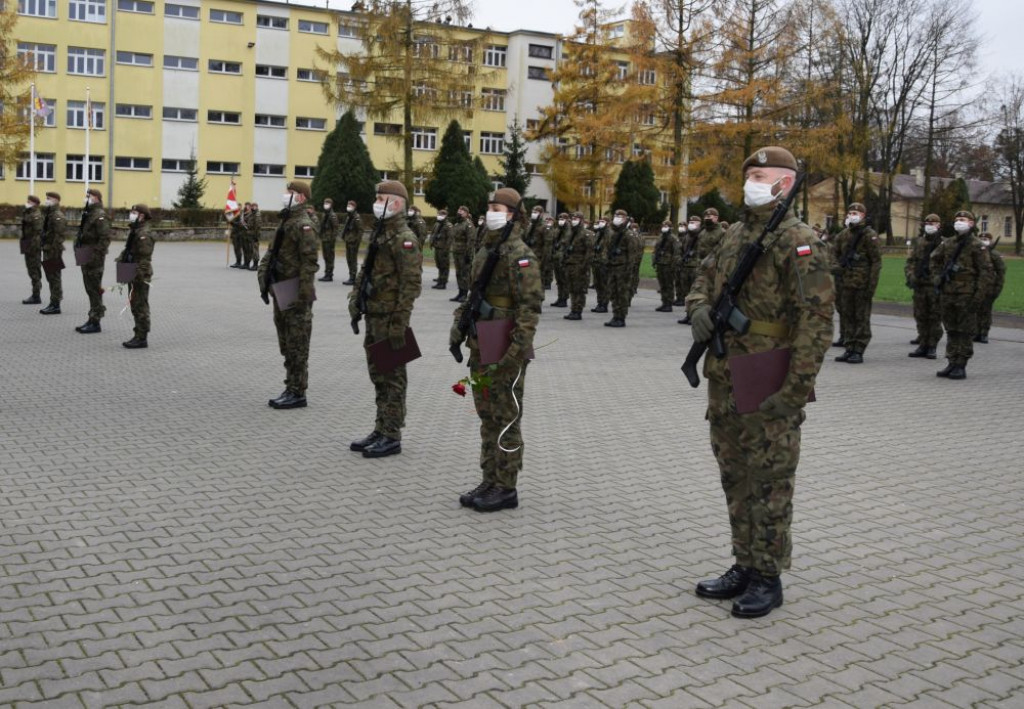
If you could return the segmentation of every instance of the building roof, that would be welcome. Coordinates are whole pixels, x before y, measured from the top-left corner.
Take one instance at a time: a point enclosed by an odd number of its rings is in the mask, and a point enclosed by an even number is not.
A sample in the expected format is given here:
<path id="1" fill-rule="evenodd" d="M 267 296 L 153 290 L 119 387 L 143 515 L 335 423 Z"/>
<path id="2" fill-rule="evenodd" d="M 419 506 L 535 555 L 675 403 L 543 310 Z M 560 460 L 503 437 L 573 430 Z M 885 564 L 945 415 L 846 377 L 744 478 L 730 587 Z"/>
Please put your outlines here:
<path id="1" fill-rule="evenodd" d="M 971 204 L 995 204 L 1008 205 L 1012 203 L 1008 184 L 1004 182 L 992 182 L 976 180 L 965 180 L 970 198 Z M 893 186 L 894 196 L 906 200 L 923 200 L 924 196 L 923 178 L 918 185 L 918 178 L 914 175 L 895 175 Z M 932 192 L 945 187 L 956 179 L 954 178 L 931 177 L 931 184 Z"/>

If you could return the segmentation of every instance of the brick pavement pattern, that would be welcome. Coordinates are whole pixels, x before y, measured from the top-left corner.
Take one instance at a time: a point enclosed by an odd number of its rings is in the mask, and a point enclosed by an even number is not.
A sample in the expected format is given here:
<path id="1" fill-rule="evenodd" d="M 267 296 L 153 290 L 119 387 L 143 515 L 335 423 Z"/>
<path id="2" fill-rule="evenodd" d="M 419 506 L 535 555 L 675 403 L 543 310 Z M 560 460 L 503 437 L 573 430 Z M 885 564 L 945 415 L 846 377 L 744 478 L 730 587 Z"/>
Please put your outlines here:
<path id="1" fill-rule="evenodd" d="M 371 461 L 349 451 L 348 442 L 369 432 L 375 414 L 359 338 L 350 333 L 343 284 L 317 284 L 307 410 L 275 411 L 265 402 L 280 392 L 283 373 L 270 310 L 259 301 L 255 274 L 224 268 L 222 244 L 160 244 L 151 298 L 154 325 L 148 351 L 123 350 L 133 326 L 121 295 L 107 293 L 108 315 L 98 336 L 74 333 L 89 308 L 80 283 L 70 278 L 62 315 L 46 317 L 26 305 L 17 241 L 0 242 L 0 330 L 3 344 L 0 430 L 0 706 L 537 707 L 1020 706 L 1024 695 L 1024 446 L 1018 424 L 1024 417 L 1024 331 L 996 327 L 971 364 L 966 383 L 936 379 L 940 363 L 908 359 L 912 320 L 876 314 L 871 358 L 861 367 L 826 361 L 805 426 L 795 505 L 794 569 L 784 576 L 787 603 L 763 620 L 733 620 L 728 605 L 695 598 L 694 582 L 722 571 L 730 562 L 727 516 L 703 416 L 706 392 L 689 390 L 679 368 L 691 337 L 676 315 L 656 313 L 657 292 L 641 289 L 626 329 L 608 330 L 597 317 L 566 323 L 557 309 L 544 312 L 527 397 L 519 509 L 486 516 L 458 507 L 457 494 L 477 482 L 477 421 L 470 401 L 451 394 L 450 385 L 466 373 L 446 352 L 452 307 L 447 292 L 424 291 L 411 320 L 425 356 L 409 366 L 409 412 L 401 456 Z"/>

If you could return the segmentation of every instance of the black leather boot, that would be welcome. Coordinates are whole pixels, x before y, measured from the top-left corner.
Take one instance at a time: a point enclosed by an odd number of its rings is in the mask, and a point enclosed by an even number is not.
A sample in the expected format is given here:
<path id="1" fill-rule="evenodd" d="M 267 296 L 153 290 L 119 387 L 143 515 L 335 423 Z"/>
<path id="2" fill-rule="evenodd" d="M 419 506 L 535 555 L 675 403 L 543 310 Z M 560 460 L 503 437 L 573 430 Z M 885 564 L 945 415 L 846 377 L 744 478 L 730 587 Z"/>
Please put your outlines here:
<path id="1" fill-rule="evenodd" d="M 56 303 L 51 303 L 46 307 L 38 311 L 42 314 L 60 314 L 61 310 L 60 305 Z"/>
<path id="2" fill-rule="evenodd" d="M 768 615 L 773 609 L 783 605 L 783 591 L 780 576 L 766 576 L 753 569 L 750 575 L 750 579 L 744 594 L 735 600 L 732 607 L 732 616 L 740 618 L 758 618 Z"/>
<path id="3" fill-rule="evenodd" d="M 375 430 L 371 434 L 361 439 L 354 441 L 350 444 L 350 450 L 359 452 L 364 450 L 381 438 L 383 434 Z"/>
<path id="4" fill-rule="evenodd" d="M 441 290 L 446 289 L 447 282 L 438 281 L 432 288 Z"/>
<path id="5" fill-rule="evenodd" d="M 33 293 L 30 297 L 23 300 L 21 304 L 41 304 L 41 299 L 39 293 Z"/>
<path id="6" fill-rule="evenodd" d="M 578 321 L 582 319 L 581 313 L 577 312 L 570 312 L 563 317 L 567 320 Z"/>
<path id="7" fill-rule="evenodd" d="M 973 341 L 976 343 L 987 344 L 989 341 L 987 334 L 980 334 L 973 338 Z"/>
<path id="8" fill-rule="evenodd" d="M 841 347 L 845 348 L 845 341 L 841 338 L 839 339 L 838 339 L 832 343 L 832 347 Z"/>
<path id="9" fill-rule="evenodd" d="M 926 358 L 929 350 L 930 349 L 923 345 L 919 345 L 914 351 L 908 353 L 908 357 L 917 358 Z"/>
<path id="10" fill-rule="evenodd" d="M 833 359 L 838 362 L 848 362 L 854 353 L 853 351 L 848 349 L 843 354 L 838 356 Z"/>
<path id="11" fill-rule="evenodd" d="M 465 289 L 459 288 L 456 295 L 450 299 L 450 302 L 462 302 L 465 298 Z"/>
<path id="12" fill-rule="evenodd" d="M 591 312 L 596 313 L 607 313 L 608 309 L 606 304 L 598 304 L 597 306 L 591 309 Z"/>
<path id="13" fill-rule="evenodd" d="M 130 340 L 122 343 L 123 347 L 130 349 L 148 348 L 148 343 L 146 337 L 140 338 L 135 336 Z"/>
<path id="14" fill-rule="evenodd" d="M 738 564 L 733 566 L 720 577 L 699 582 L 696 587 L 696 595 L 706 598 L 719 599 L 731 599 L 743 593 L 746 589 L 749 582 L 751 570 Z"/>
<path id="15" fill-rule="evenodd" d="M 388 456 L 401 453 L 401 441 L 382 435 L 379 439 L 370 445 L 363 449 L 362 454 L 364 458 L 375 458 Z"/>
<path id="16" fill-rule="evenodd" d="M 518 507 L 517 490 L 504 488 L 497 485 L 493 485 L 484 492 L 472 499 L 472 508 L 479 512 L 489 512 L 498 511 L 504 509 L 512 509 Z"/>
<path id="17" fill-rule="evenodd" d="M 689 325 L 691 324 L 691 320 L 688 314 L 687 316 L 677 321 L 678 324 Z"/>
<path id="18" fill-rule="evenodd" d="M 268 400 L 268 406 L 273 407 L 275 406 L 275 402 L 285 399 L 289 393 L 289 389 L 285 389 L 278 397 Z"/>
<path id="19" fill-rule="evenodd" d="M 955 368 L 957 366 L 950 362 L 945 368 L 937 372 L 936 371 L 936 376 L 945 378 L 950 376 L 951 373 Z"/>
<path id="20" fill-rule="evenodd" d="M 936 347 L 929 347 L 925 356 L 928 360 L 929 359 L 933 360 L 937 358 L 937 352 Z"/>
<path id="21" fill-rule="evenodd" d="M 846 362 L 850 364 L 859 364 L 864 362 L 862 353 L 855 351 L 850 352 Z"/>
<path id="22" fill-rule="evenodd" d="M 910 343 L 908 344 L 916 345 L 920 344 L 920 339 L 921 338 L 917 337 L 908 342 Z"/>
<path id="23" fill-rule="evenodd" d="M 677 306 L 684 306 L 686 301 L 682 298 L 677 298 L 679 299 L 674 300 L 672 304 L 672 305 Z"/>
<path id="24" fill-rule="evenodd" d="M 304 395 L 294 392 L 288 391 L 285 396 L 275 400 L 271 403 L 272 408 L 279 409 L 285 409 L 302 408 L 307 406 L 307 401 Z"/>
<path id="25" fill-rule="evenodd" d="M 333 274 L 331 273 L 325 273 L 322 277 L 318 279 L 318 281 L 323 282 L 333 282 Z"/>
<path id="26" fill-rule="evenodd" d="M 957 365 L 947 375 L 949 379 L 954 380 L 962 380 L 966 378 L 966 373 L 964 365 Z"/>
<path id="27" fill-rule="evenodd" d="M 355 285 L 355 277 L 350 274 L 349 278 L 345 281 L 342 282 L 342 285 Z"/>
<path id="28" fill-rule="evenodd" d="M 672 304 L 667 303 L 655 309 L 656 312 L 673 312 L 673 308 Z"/>
<path id="29" fill-rule="evenodd" d="M 558 298 L 557 300 L 549 304 L 553 307 L 568 307 L 568 302 L 564 299 Z"/>
<path id="30" fill-rule="evenodd" d="M 101 332 L 101 326 L 98 321 L 90 320 L 78 328 L 76 328 L 81 334 L 89 334 Z"/>
<path id="31" fill-rule="evenodd" d="M 625 327 L 625 323 L 623 319 L 614 318 L 613 319 L 603 324 L 608 327 L 618 328 Z"/>
<path id="32" fill-rule="evenodd" d="M 486 492 L 492 487 L 493 483 L 487 481 L 483 481 L 474 488 L 460 495 L 459 500 L 461 506 L 466 507 L 471 507 L 474 499 Z"/>

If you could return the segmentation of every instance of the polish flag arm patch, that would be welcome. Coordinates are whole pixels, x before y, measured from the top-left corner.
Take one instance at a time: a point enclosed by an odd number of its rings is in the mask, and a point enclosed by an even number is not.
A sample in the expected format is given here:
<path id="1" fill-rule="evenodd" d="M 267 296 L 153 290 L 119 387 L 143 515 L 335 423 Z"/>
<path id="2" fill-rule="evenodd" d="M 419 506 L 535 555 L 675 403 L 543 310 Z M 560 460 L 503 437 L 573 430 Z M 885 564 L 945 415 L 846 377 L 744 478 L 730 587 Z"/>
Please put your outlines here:
<path id="1" fill-rule="evenodd" d="M 405 250 L 410 250 L 414 248 L 414 243 L 411 241 L 407 240 L 403 242 L 402 247 Z"/>
<path id="2" fill-rule="evenodd" d="M 798 245 L 796 248 L 796 252 L 798 256 L 807 256 L 811 255 L 812 251 L 812 247 L 809 245 Z"/>
<path id="3" fill-rule="evenodd" d="M 520 268 L 525 268 L 529 266 L 531 262 L 529 258 L 522 258 L 518 260 L 518 264 Z"/>

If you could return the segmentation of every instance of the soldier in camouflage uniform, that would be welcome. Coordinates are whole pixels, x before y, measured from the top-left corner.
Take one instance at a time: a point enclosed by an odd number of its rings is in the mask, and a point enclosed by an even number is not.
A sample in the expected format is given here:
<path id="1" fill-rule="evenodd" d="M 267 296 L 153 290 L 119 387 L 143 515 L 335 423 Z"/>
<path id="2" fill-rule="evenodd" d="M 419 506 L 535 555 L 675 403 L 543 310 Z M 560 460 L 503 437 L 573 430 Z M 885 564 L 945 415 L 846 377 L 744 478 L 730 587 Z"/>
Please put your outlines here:
<path id="1" fill-rule="evenodd" d="M 110 245 L 109 222 L 103 206 L 101 193 L 96 188 L 87 191 L 87 203 L 83 212 L 75 247 L 92 247 L 91 259 L 81 267 L 84 287 L 90 302 L 88 320 L 83 325 L 76 327 L 76 331 L 85 334 L 101 332 L 100 322 L 105 313 L 102 282 L 105 260 Z"/>
<path id="2" fill-rule="evenodd" d="M 673 304 L 684 304 L 686 296 L 697 277 L 697 272 L 700 261 L 698 257 L 699 239 L 701 224 L 698 215 L 692 215 L 685 225 L 679 224 L 680 256 L 676 286 L 676 300 Z M 690 324 L 690 316 L 688 314 L 678 321 L 679 324 Z"/>
<path id="3" fill-rule="evenodd" d="M 245 203 L 244 207 L 241 214 L 241 218 L 237 220 L 242 230 L 238 236 L 242 249 L 242 258 L 243 262 L 241 268 L 248 270 L 256 270 L 258 263 L 257 255 L 254 251 L 253 244 L 251 224 L 252 212 L 252 203 Z"/>
<path id="4" fill-rule="evenodd" d="M 62 298 L 62 275 L 61 271 L 64 267 L 62 254 L 65 249 L 64 243 L 66 238 L 66 219 L 60 207 L 60 195 L 55 192 L 46 192 L 46 203 L 43 208 L 44 216 L 42 242 L 42 258 L 43 267 L 50 291 L 50 300 L 47 306 L 39 311 L 43 314 L 60 314 L 61 310 L 60 305 Z"/>
<path id="5" fill-rule="evenodd" d="M 280 283 L 297 278 L 297 297 L 294 303 L 284 309 L 279 308 L 277 296 L 273 295 L 273 313 L 280 349 L 286 370 L 285 389 L 279 397 L 268 401 L 268 405 L 276 409 L 302 408 L 307 405 L 306 392 L 308 385 L 308 360 L 312 326 L 312 308 L 315 297 L 315 275 L 318 270 L 318 253 L 320 244 L 314 210 L 310 210 L 311 189 L 306 182 L 293 181 L 288 183 L 282 197 L 280 221 L 271 246 L 263 256 L 258 269 L 258 278 L 262 292 L 266 291 L 268 283 Z"/>
<path id="6" fill-rule="evenodd" d="M 456 219 L 451 228 L 450 245 L 452 262 L 454 263 L 458 293 L 450 300 L 454 302 L 463 302 L 469 291 L 469 277 L 470 261 L 475 253 L 476 227 L 466 206 L 460 206 L 457 211 Z"/>
<path id="7" fill-rule="evenodd" d="M 921 358 L 936 359 L 937 345 L 943 334 L 939 296 L 935 291 L 932 281 L 930 267 L 930 256 L 942 239 L 940 231 L 941 221 L 938 215 L 930 214 L 925 217 L 922 233 L 914 242 L 911 253 L 907 259 L 904 270 L 907 287 L 913 291 L 913 310 L 918 336 L 916 340 L 918 347 L 907 355 L 913 358 Z"/>
<path id="8" fill-rule="evenodd" d="M 520 194 L 512 188 L 501 188 L 496 191 L 490 203 L 487 217 L 488 231 L 484 244 L 487 249 L 498 248 L 499 260 L 484 293 L 485 301 L 493 307 L 485 319 L 510 319 L 512 323 L 510 344 L 503 358 L 495 365 L 481 365 L 477 340 L 471 336 L 468 340 L 470 352 L 469 367 L 473 375 L 490 379 L 486 386 L 473 387 L 474 404 L 480 420 L 482 481 L 473 489 L 460 496 L 460 504 L 484 513 L 518 506 L 517 483 L 522 464 L 524 444 L 521 433 L 522 406 L 528 363 L 527 355 L 532 349 L 543 298 L 540 269 L 534 254 L 520 238 L 526 229 L 526 221 L 516 209 L 520 202 Z M 461 345 L 464 339 L 457 326 L 465 305 L 455 310 L 450 345 Z M 478 279 L 489 251 L 482 249 L 476 255 L 473 265 L 473 280 Z M 507 219 L 513 219 L 517 222 L 506 242 L 498 244 Z"/>
<path id="9" fill-rule="evenodd" d="M 965 379 L 967 362 L 973 355 L 973 338 L 976 333 L 978 315 L 995 281 L 992 266 L 978 237 L 973 213 L 965 210 L 956 213 L 954 221 L 955 236 L 942 241 L 932 252 L 930 263 L 933 284 L 941 293 L 940 304 L 947 341 L 946 347 L 947 367 L 937 372 L 937 376 L 956 380 Z"/>
<path id="10" fill-rule="evenodd" d="M 585 305 L 590 276 L 590 269 L 593 247 L 593 233 L 584 225 L 581 213 L 577 212 L 573 216 L 571 229 L 564 243 L 563 267 L 571 304 L 570 312 L 563 317 L 568 320 L 577 321 L 582 319 L 582 312 Z"/>
<path id="11" fill-rule="evenodd" d="M 698 263 L 702 261 L 716 249 L 724 236 L 725 230 L 719 225 L 719 215 L 718 210 L 712 207 L 705 210 L 704 212 L 698 239 L 697 251 Z"/>
<path id="12" fill-rule="evenodd" d="M 632 236 L 639 245 L 632 266 L 632 277 L 630 299 L 630 305 L 633 297 L 637 294 L 639 286 L 640 273 L 646 248 L 646 242 L 638 224 L 634 219 L 630 218 L 630 231 Z"/>
<path id="13" fill-rule="evenodd" d="M 133 263 L 137 264 L 136 274 L 129 284 L 129 303 L 135 323 L 133 338 L 121 344 L 127 349 L 148 348 L 148 333 L 152 327 L 148 299 L 150 282 L 153 276 L 152 259 L 154 244 L 150 231 L 151 212 L 146 204 L 137 204 L 132 206 L 129 216 L 129 235 L 122 253 L 115 259 L 116 262 Z"/>
<path id="14" fill-rule="evenodd" d="M 482 246 L 487 232 L 485 215 L 480 215 L 477 219 L 476 224 L 474 242 L 472 252 L 473 256 L 470 257 L 470 266 L 475 255 Z"/>
<path id="15" fill-rule="evenodd" d="M 610 233 L 606 237 L 607 244 L 605 255 L 607 266 L 609 297 L 612 303 L 612 319 L 603 324 L 608 327 L 625 327 L 625 322 L 633 292 L 634 269 L 641 251 L 641 244 L 635 233 L 630 229 L 628 215 L 625 210 L 619 209 L 614 214 Z"/>
<path id="16" fill-rule="evenodd" d="M 44 217 L 40 209 L 40 201 L 36 195 L 29 195 L 26 202 L 22 217 L 22 234 L 20 245 L 31 284 L 32 291 L 30 297 L 23 300 L 21 304 L 41 304 L 40 294 L 42 281 L 41 262 L 41 251 Z"/>
<path id="17" fill-rule="evenodd" d="M 358 297 L 364 280 L 370 280 L 370 296 L 366 305 L 364 347 L 387 339 L 394 350 L 403 348 L 415 300 L 420 295 L 422 276 L 422 255 L 413 232 L 408 228 L 405 217 L 408 194 L 402 182 L 388 180 L 377 184 L 374 216 L 385 221 L 380 233 L 376 234 L 370 248 L 376 249 L 372 271 L 368 274 L 365 260 L 349 300 L 349 311 L 354 323 L 359 316 Z M 373 433 L 350 444 L 351 450 L 362 452 L 363 457 L 381 457 L 401 453 L 401 430 L 405 425 L 408 377 L 405 364 L 387 373 L 379 372 L 367 352 L 367 361 L 370 378 L 376 393 L 376 419 Z"/>
<path id="18" fill-rule="evenodd" d="M 540 205 L 535 205 L 531 212 L 529 224 L 523 236 L 523 241 L 534 254 L 540 268 L 543 268 L 544 257 L 543 253 L 546 241 L 544 210 Z M 484 228 L 485 226 L 485 218 L 481 216 L 484 221 Z M 486 234 L 486 227 L 484 229 L 484 234 Z"/>
<path id="19" fill-rule="evenodd" d="M 547 215 L 544 218 L 544 246 L 543 253 L 537 255 L 541 262 L 542 283 L 544 290 L 550 290 L 554 276 L 554 242 L 557 236 L 558 226 L 554 217 Z"/>
<path id="20" fill-rule="evenodd" d="M 229 267 L 243 269 L 249 268 L 247 262 L 243 262 L 246 250 L 247 234 L 247 230 L 244 219 L 244 209 L 236 209 L 233 211 L 226 211 L 225 218 L 228 222 L 230 233 L 230 239 L 236 259 L 234 263 Z"/>
<path id="21" fill-rule="evenodd" d="M 262 228 L 262 221 L 257 202 L 252 202 L 250 206 L 250 212 L 245 221 L 247 234 L 251 256 L 250 269 L 256 272 L 260 258 L 260 240 Z"/>
<path id="22" fill-rule="evenodd" d="M 605 215 L 595 221 L 591 265 L 593 284 L 597 305 L 590 311 L 596 313 L 607 313 L 608 296 L 607 287 L 607 281 L 606 248 L 609 220 Z"/>
<path id="23" fill-rule="evenodd" d="M 335 253 L 339 220 L 333 209 L 333 200 L 329 197 L 324 199 L 323 206 L 323 213 L 320 220 L 319 233 L 325 267 L 324 275 L 317 280 L 323 282 L 332 282 L 333 278 L 335 258 Z"/>
<path id="24" fill-rule="evenodd" d="M 729 357 L 780 349 L 790 349 L 789 369 L 780 390 L 768 396 L 754 413 L 737 415 L 728 359 L 705 356 L 704 375 L 708 381 L 708 411 L 712 448 L 719 466 L 729 512 L 735 563 L 722 577 L 700 582 L 695 589 L 698 596 L 719 599 L 733 598 L 732 615 L 745 618 L 762 617 L 784 602 L 780 574 L 790 567 L 793 486 L 800 449 L 800 427 L 805 418 L 804 408 L 831 338 L 834 295 L 828 260 L 812 230 L 791 212 L 765 241 L 766 253 L 760 257 L 737 298 L 737 307 L 752 321 L 749 333 L 741 335 L 727 329 L 725 339 Z M 734 269 L 745 246 L 757 239 L 777 204 L 793 187 L 797 168 L 795 159 L 785 148 L 771 147 L 758 150 L 743 164 L 745 207 L 742 220 L 729 228 L 717 250 L 701 264 L 699 276 L 686 298 L 695 341 L 708 341 L 714 330 L 710 309 Z"/>
<path id="25" fill-rule="evenodd" d="M 984 344 L 988 343 L 988 334 L 991 327 L 994 303 L 1001 293 L 1005 282 L 1006 266 L 1002 257 L 993 247 L 991 234 L 986 232 L 980 235 L 983 248 L 992 268 L 993 274 L 993 283 L 986 295 L 978 317 L 977 333 L 972 341 Z"/>
<path id="26" fill-rule="evenodd" d="M 662 225 L 660 237 L 656 244 L 652 257 L 652 262 L 656 272 L 661 303 L 660 307 L 656 308 L 656 312 L 672 312 L 675 299 L 675 278 L 678 262 L 681 256 L 679 241 L 673 233 L 671 220 L 665 220 Z"/>
<path id="27" fill-rule="evenodd" d="M 577 221 L 575 217 L 570 218 L 569 214 L 564 212 L 558 215 L 557 230 L 554 234 L 552 242 L 552 257 L 554 272 L 554 281 L 556 292 L 556 300 L 549 304 L 554 307 L 568 307 L 568 284 L 564 267 L 564 251 L 567 238 L 574 226 L 573 221 Z"/>
<path id="28" fill-rule="evenodd" d="M 438 270 L 438 274 L 433 289 L 445 289 L 449 278 L 450 258 L 450 225 L 447 221 L 447 210 L 440 210 L 437 215 L 432 233 L 430 237 L 430 244 L 434 251 L 435 264 Z"/>
<path id="29" fill-rule="evenodd" d="M 426 244 L 428 233 L 426 224 L 421 215 L 419 208 L 415 206 L 411 206 L 407 212 L 407 224 L 410 229 L 415 235 L 418 241 L 420 249 Z"/>
<path id="30" fill-rule="evenodd" d="M 863 204 L 853 202 L 847 210 L 846 227 L 837 237 L 833 254 L 833 272 L 842 275 L 841 287 L 837 294 L 837 303 L 846 349 L 844 353 L 836 357 L 835 361 L 856 364 L 863 363 L 863 355 L 871 339 L 871 326 L 870 321 L 873 297 L 878 284 L 882 262 L 877 232 L 865 224 L 866 210 Z"/>
<path id="31" fill-rule="evenodd" d="M 356 276 L 358 272 L 358 254 L 362 239 L 362 232 L 361 219 L 357 209 L 357 203 L 353 200 L 348 200 L 346 207 L 345 225 L 342 229 L 341 237 L 345 245 L 346 261 L 349 272 L 349 277 L 342 285 L 354 285 Z M 426 225 L 419 219 L 425 235 Z"/>

